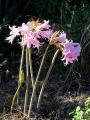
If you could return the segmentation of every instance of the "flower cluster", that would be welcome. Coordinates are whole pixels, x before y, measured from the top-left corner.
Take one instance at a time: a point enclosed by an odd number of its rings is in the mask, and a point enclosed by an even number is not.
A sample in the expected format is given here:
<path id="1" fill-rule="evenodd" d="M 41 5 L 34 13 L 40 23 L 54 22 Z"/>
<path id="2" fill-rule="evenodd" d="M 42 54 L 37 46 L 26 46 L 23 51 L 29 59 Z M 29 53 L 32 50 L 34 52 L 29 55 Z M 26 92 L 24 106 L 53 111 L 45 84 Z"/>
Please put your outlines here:
<path id="1" fill-rule="evenodd" d="M 15 37 L 18 36 L 22 36 L 22 38 L 21 43 L 20 41 L 21 46 L 27 46 L 28 48 L 32 46 L 39 48 L 41 45 L 40 41 L 39 43 L 39 38 L 45 38 L 49 39 L 52 33 L 52 30 L 50 28 L 49 21 L 44 20 L 44 21 L 45 22 L 41 23 L 37 20 L 35 21 L 33 20 L 28 22 L 25 24 L 26 23 L 22 23 L 22 25 L 18 27 L 14 26 L 13 27 L 9 27 L 10 31 L 11 29 L 10 36 L 5 40 L 7 40 L 11 43 L 12 43 Z"/>
<path id="2" fill-rule="evenodd" d="M 16 26 L 10 27 L 8 28 L 11 30 L 10 35 L 6 40 L 7 40 L 11 43 L 12 43 L 15 37 L 18 36 L 22 36 L 22 40 L 20 42 L 21 46 L 25 46 L 29 48 L 32 46 L 35 47 L 39 48 L 42 44 L 39 40 L 41 38 L 47 38 L 49 42 L 50 45 L 54 45 L 62 51 L 63 60 L 62 58 L 62 60 L 66 61 L 66 66 L 68 63 L 72 63 L 75 60 L 77 60 L 77 58 L 80 54 L 81 48 L 79 44 L 80 43 L 75 43 L 71 40 L 68 40 L 66 36 L 66 33 L 64 32 L 58 32 L 60 31 L 53 32 L 49 23 L 49 21 L 44 20 L 43 23 L 39 22 L 39 20 L 33 20 L 26 23 L 23 23 L 21 26 L 17 27 Z"/>
<path id="3" fill-rule="evenodd" d="M 67 65 L 69 63 L 73 63 L 74 60 L 78 60 L 77 57 L 80 56 L 81 47 L 80 47 L 79 43 L 75 43 L 71 40 L 68 40 L 66 37 L 66 33 L 62 32 L 61 33 L 57 32 L 54 32 L 50 39 L 49 45 L 50 43 L 52 45 L 53 44 L 57 47 L 62 51 L 63 59 L 61 59 L 66 61 L 65 64 Z"/>

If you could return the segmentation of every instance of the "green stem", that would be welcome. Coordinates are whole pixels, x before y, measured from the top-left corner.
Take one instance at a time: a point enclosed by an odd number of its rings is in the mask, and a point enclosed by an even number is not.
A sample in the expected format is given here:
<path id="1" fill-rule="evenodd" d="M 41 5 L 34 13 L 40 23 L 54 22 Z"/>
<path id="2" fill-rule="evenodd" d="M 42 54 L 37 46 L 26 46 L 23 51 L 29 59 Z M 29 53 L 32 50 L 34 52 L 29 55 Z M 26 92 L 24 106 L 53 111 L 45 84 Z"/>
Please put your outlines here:
<path id="1" fill-rule="evenodd" d="M 48 79 L 50 74 L 55 61 L 59 52 L 59 50 L 57 50 L 54 55 L 50 66 L 47 73 L 44 81 L 39 95 L 37 106 L 38 109 L 40 106 L 41 101 L 43 92 Z"/>
<path id="2" fill-rule="evenodd" d="M 25 48 L 23 46 L 22 51 L 21 60 L 20 64 L 19 73 L 19 80 L 20 78 L 20 74 L 22 69 L 24 58 L 24 52 Z M 17 104 L 19 104 L 19 92 L 18 90 L 17 100 Z"/>
<path id="3" fill-rule="evenodd" d="M 50 46 L 49 44 L 48 47 L 46 49 L 42 59 L 41 62 L 38 73 L 37 74 L 36 81 L 40 80 L 39 79 L 42 68 L 42 67 L 44 63 L 45 58 L 47 54 L 48 50 Z"/>
<path id="4" fill-rule="evenodd" d="M 15 100 L 17 96 L 20 89 L 21 85 L 19 85 L 13 98 L 11 108 L 11 113 L 12 111 L 14 106 Z"/>
<path id="5" fill-rule="evenodd" d="M 36 88 L 38 84 L 39 77 L 42 69 L 42 67 L 44 63 L 45 58 L 48 51 L 50 45 L 48 45 L 48 47 L 46 49 L 42 59 L 41 62 L 38 73 L 36 79 L 33 89 L 33 90 L 30 103 L 28 113 L 28 118 L 30 118 L 32 106 L 33 104 L 34 97 L 36 93 Z"/>
<path id="6" fill-rule="evenodd" d="M 32 88 L 33 87 L 35 82 L 34 79 L 33 71 L 32 64 L 31 51 L 31 47 L 29 50 L 28 48 L 29 56 L 29 60 L 30 72 L 32 84 Z"/>
<path id="7" fill-rule="evenodd" d="M 26 90 L 25 95 L 24 108 L 24 114 L 28 113 L 27 112 L 27 108 L 29 95 L 29 82 L 30 84 L 29 79 L 29 66 L 28 53 L 28 48 L 26 48 Z"/>

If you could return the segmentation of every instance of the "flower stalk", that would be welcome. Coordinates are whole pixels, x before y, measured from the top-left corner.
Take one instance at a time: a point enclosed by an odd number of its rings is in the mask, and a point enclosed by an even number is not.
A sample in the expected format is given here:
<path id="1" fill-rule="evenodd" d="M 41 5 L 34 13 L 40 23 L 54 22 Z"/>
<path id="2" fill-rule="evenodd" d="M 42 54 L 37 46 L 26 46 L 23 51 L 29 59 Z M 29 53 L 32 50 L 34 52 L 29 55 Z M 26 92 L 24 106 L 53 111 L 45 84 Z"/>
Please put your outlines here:
<path id="1" fill-rule="evenodd" d="M 39 77 L 42 69 L 43 63 L 44 65 L 45 58 L 47 54 L 48 50 L 50 46 L 49 44 L 48 47 L 46 49 L 42 59 L 41 62 L 38 73 L 36 79 L 33 89 L 33 90 L 30 103 L 28 113 L 28 118 L 30 118 L 32 108 L 34 97 L 36 92 L 36 88 L 38 84 Z"/>
<path id="2" fill-rule="evenodd" d="M 28 49 L 29 56 L 29 60 L 30 72 L 31 77 L 32 87 L 34 87 L 34 83 L 35 83 L 34 79 L 33 70 L 32 63 L 31 52 L 32 52 L 31 49 L 32 48 Z"/>
<path id="3" fill-rule="evenodd" d="M 24 114 L 28 113 L 27 112 L 27 108 L 29 95 L 29 83 L 30 85 L 29 76 L 29 65 L 28 52 L 28 48 L 26 48 L 26 90 L 25 94 L 24 107 Z"/>
<path id="4" fill-rule="evenodd" d="M 25 48 L 23 46 L 22 51 L 21 60 L 20 65 L 19 74 L 19 78 L 18 87 L 13 98 L 11 108 L 11 112 L 12 112 L 15 101 L 15 100 L 17 96 L 17 104 L 19 104 L 19 91 L 21 87 L 22 84 L 19 83 L 24 80 L 21 80 L 25 78 L 24 77 L 23 75 L 22 74 L 22 69 L 24 58 L 24 52 Z M 23 76 L 23 77 L 24 78 L 20 78 L 22 77 Z"/>
<path id="5" fill-rule="evenodd" d="M 52 61 L 49 68 L 44 81 L 42 86 L 41 89 L 38 100 L 37 107 L 38 109 L 40 107 L 40 103 L 41 103 L 42 96 L 45 86 L 47 82 L 52 69 L 58 54 L 60 50 L 58 49 L 55 53 L 53 57 Z"/>
<path id="6" fill-rule="evenodd" d="M 16 98 L 18 94 L 21 87 L 22 86 L 18 86 L 18 87 L 13 98 L 11 108 L 11 113 L 12 113 L 15 101 Z"/>
<path id="7" fill-rule="evenodd" d="M 20 64 L 19 73 L 19 78 L 20 80 L 20 75 L 23 65 L 24 59 L 24 55 L 25 47 L 22 47 L 22 52 Z M 18 90 L 17 101 L 17 106 L 19 103 L 19 92 Z"/>

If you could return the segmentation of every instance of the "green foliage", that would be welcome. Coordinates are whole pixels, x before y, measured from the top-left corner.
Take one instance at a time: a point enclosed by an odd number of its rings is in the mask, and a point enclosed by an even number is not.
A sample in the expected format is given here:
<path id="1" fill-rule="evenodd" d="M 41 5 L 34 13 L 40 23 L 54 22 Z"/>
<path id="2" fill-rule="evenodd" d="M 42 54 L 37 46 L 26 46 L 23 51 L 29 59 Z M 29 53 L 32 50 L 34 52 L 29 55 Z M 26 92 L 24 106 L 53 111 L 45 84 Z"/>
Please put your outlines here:
<path id="1" fill-rule="evenodd" d="M 73 116 L 72 120 L 90 120 L 90 97 L 88 97 L 84 103 L 84 108 L 82 108 L 79 106 L 77 106 L 76 110 L 70 113 L 69 115 L 73 115 Z"/>

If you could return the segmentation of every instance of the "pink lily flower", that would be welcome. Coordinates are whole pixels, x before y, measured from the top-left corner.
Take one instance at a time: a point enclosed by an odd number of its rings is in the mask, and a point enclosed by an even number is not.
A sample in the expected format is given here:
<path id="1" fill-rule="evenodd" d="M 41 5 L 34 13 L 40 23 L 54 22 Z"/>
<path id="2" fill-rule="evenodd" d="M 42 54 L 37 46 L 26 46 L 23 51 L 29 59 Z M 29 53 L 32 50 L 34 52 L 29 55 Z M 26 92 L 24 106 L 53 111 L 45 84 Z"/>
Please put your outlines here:
<path id="1" fill-rule="evenodd" d="M 41 45 L 41 43 L 36 39 L 32 37 L 27 37 L 23 39 L 24 40 L 20 42 L 21 46 L 27 46 L 27 48 L 30 48 L 32 46 L 39 48 Z"/>
<path id="2" fill-rule="evenodd" d="M 75 60 L 79 60 L 77 59 L 78 57 L 79 56 L 80 56 L 81 47 L 80 47 L 79 43 L 73 43 L 73 41 L 69 41 L 71 42 L 67 41 L 64 45 L 63 56 L 65 57 L 62 59 L 66 61 L 66 65 L 69 63 L 71 63 Z"/>
<path id="3" fill-rule="evenodd" d="M 56 38 L 58 42 L 62 45 L 64 45 L 67 40 L 66 35 L 67 34 L 63 32 L 62 31 L 58 37 L 56 37 Z"/>
<path id="4" fill-rule="evenodd" d="M 41 35 L 42 38 L 47 38 L 49 41 L 53 33 L 53 31 L 51 30 L 47 30 L 45 31 L 41 31 L 40 35 Z"/>
<path id="5" fill-rule="evenodd" d="M 20 35 L 19 30 L 20 29 L 15 27 L 17 26 L 12 26 L 11 28 L 9 25 L 9 29 L 12 30 L 10 32 L 10 36 L 5 39 L 9 41 L 9 43 L 13 44 L 12 43 L 15 37 Z"/>
<path id="6" fill-rule="evenodd" d="M 27 24 L 23 23 L 22 22 L 22 26 L 19 27 L 19 28 L 21 35 L 27 34 L 30 30 L 30 28 Z"/>
<path id="7" fill-rule="evenodd" d="M 20 43 L 22 46 L 32 47 L 31 46 L 37 47 L 41 46 L 41 44 L 38 39 L 42 37 L 45 38 L 50 39 L 52 32 L 52 31 L 48 29 L 50 28 L 49 21 L 44 20 L 43 24 L 42 22 L 41 24 L 37 19 L 36 21 L 32 20 L 33 21 L 30 21 L 26 23 L 22 23 L 22 25 L 17 28 L 15 27 L 17 26 L 9 27 L 11 31 L 10 34 L 10 35 L 11 36 L 7 37 L 6 41 L 7 39 L 11 44 L 16 36 L 20 36 L 21 34 L 22 40 Z"/>
<path id="8" fill-rule="evenodd" d="M 49 21 L 48 19 L 48 21 L 44 20 L 44 23 L 41 24 L 36 27 L 36 29 L 43 30 L 48 30 L 50 28 Z"/>

